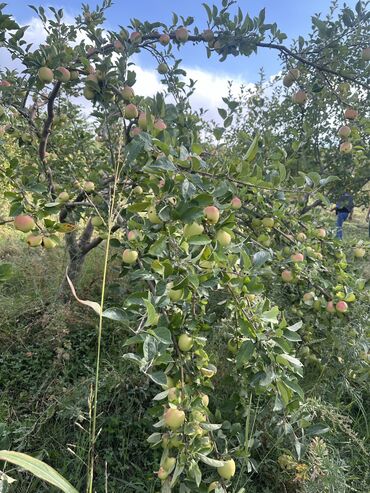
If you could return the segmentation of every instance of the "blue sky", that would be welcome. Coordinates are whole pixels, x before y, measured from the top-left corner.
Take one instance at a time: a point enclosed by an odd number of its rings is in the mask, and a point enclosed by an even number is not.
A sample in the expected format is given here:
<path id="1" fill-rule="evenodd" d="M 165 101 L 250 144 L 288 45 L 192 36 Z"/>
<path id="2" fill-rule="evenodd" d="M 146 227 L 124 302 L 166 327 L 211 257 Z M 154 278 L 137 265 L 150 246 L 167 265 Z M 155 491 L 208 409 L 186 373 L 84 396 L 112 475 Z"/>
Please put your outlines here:
<path id="1" fill-rule="evenodd" d="M 286 33 L 290 39 L 309 32 L 311 25 L 311 16 L 315 13 L 321 12 L 325 14 L 329 10 L 330 0 L 238 0 L 237 5 L 245 12 L 255 16 L 264 6 L 266 10 L 266 22 L 276 22 L 282 31 Z M 107 27 L 114 30 L 119 24 L 127 25 L 132 17 L 150 21 L 159 20 L 166 22 L 170 22 L 172 11 L 185 16 L 191 15 L 195 17 L 197 26 L 204 26 L 206 22 L 205 12 L 201 0 L 136 0 L 115 0 L 113 7 L 108 11 L 107 20 Z M 197 49 L 189 46 L 181 50 L 181 55 L 186 65 L 196 67 L 203 67 L 207 66 L 207 70 L 236 76 L 249 81 L 257 81 L 259 68 L 263 65 L 268 76 L 279 71 L 279 62 L 276 52 L 261 50 L 259 54 L 248 59 L 236 59 L 232 57 L 221 65 L 216 58 L 207 61 L 204 49 Z M 28 7 L 29 2 L 36 5 L 63 7 L 69 15 L 74 16 L 79 12 L 80 0 L 57 0 L 41 1 L 9 0 L 7 11 L 13 13 L 18 21 L 22 23 L 28 22 L 34 14 Z M 97 1 L 84 0 L 95 8 Z M 355 4 L 355 0 L 346 0 L 351 7 Z M 221 1 L 217 0 L 212 2 L 219 6 Z"/>

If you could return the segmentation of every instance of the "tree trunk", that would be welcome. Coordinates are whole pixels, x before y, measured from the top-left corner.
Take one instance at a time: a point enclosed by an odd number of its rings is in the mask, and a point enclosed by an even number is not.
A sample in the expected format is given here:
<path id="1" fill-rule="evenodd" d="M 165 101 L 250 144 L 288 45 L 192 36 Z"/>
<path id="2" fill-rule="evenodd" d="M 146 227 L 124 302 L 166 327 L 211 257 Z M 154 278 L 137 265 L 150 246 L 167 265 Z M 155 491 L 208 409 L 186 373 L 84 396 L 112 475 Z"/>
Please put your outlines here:
<path id="1" fill-rule="evenodd" d="M 78 241 L 75 231 L 65 235 L 65 239 L 69 260 L 69 261 L 66 273 L 74 285 L 78 282 L 86 256 L 89 250 L 87 246 L 91 238 L 93 231 L 93 227 L 90 220 Z M 71 300 L 72 295 L 71 290 L 66 277 L 65 276 L 60 289 L 60 297 L 63 302 L 66 303 Z"/>

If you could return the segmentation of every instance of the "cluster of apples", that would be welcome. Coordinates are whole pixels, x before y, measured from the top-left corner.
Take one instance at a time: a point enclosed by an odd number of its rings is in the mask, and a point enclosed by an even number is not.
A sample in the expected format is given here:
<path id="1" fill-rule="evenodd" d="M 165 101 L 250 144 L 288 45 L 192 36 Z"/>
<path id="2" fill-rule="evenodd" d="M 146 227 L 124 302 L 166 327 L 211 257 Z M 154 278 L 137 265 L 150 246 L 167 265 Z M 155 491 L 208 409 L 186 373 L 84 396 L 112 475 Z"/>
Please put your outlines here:
<path id="1" fill-rule="evenodd" d="M 353 147 L 352 143 L 349 140 L 352 130 L 350 126 L 346 124 L 340 127 L 338 131 L 338 134 L 342 141 L 339 148 L 341 153 L 347 154 L 351 152 Z M 344 118 L 351 121 L 355 120 L 358 116 L 358 110 L 351 108 L 347 108 L 344 112 Z"/>
<path id="2" fill-rule="evenodd" d="M 283 80 L 283 85 L 288 88 L 290 88 L 294 83 L 298 81 L 301 75 L 299 69 L 295 68 L 291 69 L 284 75 Z M 297 104 L 302 105 L 306 103 L 308 97 L 306 92 L 302 89 L 297 90 L 292 96 L 292 101 Z"/>
<path id="3" fill-rule="evenodd" d="M 204 232 L 204 228 L 203 224 L 196 222 L 184 225 L 183 231 L 183 235 L 185 239 L 200 235 Z M 220 210 L 215 206 L 208 206 L 204 208 L 204 219 L 211 225 L 216 225 L 220 218 Z M 215 235 L 215 239 L 220 246 L 225 247 L 229 246 L 232 242 L 232 238 L 231 234 L 223 229 L 219 229 Z M 135 264 L 138 259 L 138 251 L 130 249 L 125 249 L 122 255 L 123 261 L 126 264 L 131 265 Z M 162 224 L 162 221 L 157 212 L 156 208 L 153 204 L 147 211 L 147 218 L 151 224 L 156 225 Z M 174 290 L 170 284 L 168 289 L 169 296 L 172 301 L 178 301 L 182 298 L 183 290 Z M 239 197 L 234 197 L 231 201 L 230 205 L 232 209 L 236 210 L 242 208 L 242 203 Z M 127 234 L 127 240 L 131 242 L 136 240 L 138 236 L 137 231 L 129 231 Z M 134 187 L 136 188 L 140 188 L 140 192 L 143 193 L 141 187 Z"/>
<path id="4" fill-rule="evenodd" d="M 41 66 L 38 72 L 38 77 L 41 82 L 45 84 L 48 84 L 55 80 L 65 83 L 79 79 L 79 72 L 76 70 L 68 70 L 66 67 L 60 66 L 55 69 L 55 71 L 46 66 Z"/>
<path id="5" fill-rule="evenodd" d="M 14 225 L 15 229 L 24 233 L 30 233 L 27 237 L 27 242 L 30 247 L 34 247 L 43 246 L 47 250 L 53 249 L 57 244 L 53 239 L 49 237 L 31 233 L 36 227 L 36 224 L 32 216 L 27 215 L 17 215 L 14 219 Z"/>
<path id="6" fill-rule="evenodd" d="M 295 282 L 296 278 L 294 270 L 286 269 L 282 271 L 281 276 L 282 280 L 286 283 L 291 283 Z M 301 252 L 295 252 L 290 255 L 291 262 L 297 265 L 305 261 L 305 255 Z M 316 259 L 322 260 L 323 258 L 321 253 L 308 246 L 305 250 L 307 256 L 312 257 Z M 327 231 L 323 228 L 317 228 L 314 234 L 317 239 L 322 240 L 327 237 Z M 300 243 L 304 243 L 307 239 L 307 235 L 303 232 L 299 232 L 296 236 L 296 240 Z M 283 250 L 284 253 L 290 253 L 290 248 L 286 246 Z"/>

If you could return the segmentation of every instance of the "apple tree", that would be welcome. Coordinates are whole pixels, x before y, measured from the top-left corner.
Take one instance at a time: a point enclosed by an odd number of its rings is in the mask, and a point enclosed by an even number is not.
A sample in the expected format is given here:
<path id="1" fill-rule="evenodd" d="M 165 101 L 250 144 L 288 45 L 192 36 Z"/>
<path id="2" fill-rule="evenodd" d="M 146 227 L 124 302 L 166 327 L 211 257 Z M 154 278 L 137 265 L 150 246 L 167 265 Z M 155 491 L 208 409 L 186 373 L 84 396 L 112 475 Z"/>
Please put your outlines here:
<path id="1" fill-rule="evenodd" d="M 284 58 L 287 78 L 298 79 L 294 59 L 307 82 L 319 77 L 324 87 L 348 82 L 360 91 L 366 89 L 366 64 L 354 64 L 351 72 L 334 57 L 342 41 L 334 27 L 330 34 L 322 25 L 315 36 L 326 47 L 315 53 L 300 43 L 291 50 L 282 44 L 286 36 L 275 24 L 266 24 L 264 9 L 253 19 L 239 9 L 233 14 L 233 1 L 223 0 L 221 8 L 205 6 L 209 21 L 203 30 L 195 26 L 193 17 L 180 18 L 174 13 L 172 25 L 134 20 L 117 32 L 104 31 L 104 15 L 111 2 L 107 0 L 93 11 L 86 5 L 72 26 L 63 22 L 63 11 L 52 8 L 50 18 L 42 7 L 32 7 L 43 23 L 47 36 L 45 43 L 35 48 L 24 40 L 26 29 L 0 10 L 1 43 L 23 68 L 1 72 L 1 171 L 15 229 L 27 234 L 26 241 L 42 255 L 49 249 L 65 245 L 70 258 L 62 297 L 71 291 L 76 298 L 99 314 L 97 361 L 86 485 L 90 493 L 98 480 L 100 463 L 98 405 L 100 350 L 104 318 L 113 320 L 127 328 L 124 355 L 158 387 L 152 410 L 154 430 L 148 441 L 158 457 L 157 481 L 163 492 L 230 491 L 236 471 L 253 471 L 258 465 L 253 455 L 260 444 L 257 438 L 251 439 L 250 417 L 254 399 L 261 399 L 272 414 L 271 427 L 300 460 L 308 440 L 301 422 L 290 420 L 305 398 L 300 383 L 304 366 L 297 355 L 302 345 L 300 330 L 307 319 L 314 319 L 316 328 L 333 323 L 345 324 L 355 300 L 363 297 L 364 283 L 347 272 L 348 263 L 339 245 L 332 240 L 318 218 L 302 217 L 296 207 L 296 197 L 309 196 L 313 200 L 331 180 L 316 173 L 296 173 L 289 154 L 279 140 L 256 127 L 253 134 L 242 129 L 228 138 L 239 104 L 226 96 L 219 111 L 224 123 L 214 130 L 214 141 L 202 138 L 202 116 L 193 112 L 188 99 L 194 89 L 175 54 L 185 43 L 204 46 L 208 57 L 248 56 L 261 49 L 276 51 Z M 104 244 L 104 271 L 101 302 L 78 299 L 78 279 L 87 253 Z M 143 49 L 154 56 L 165 92 L 145 98 L 135 93 L 136 75 L 132 57 Z M 105 295 L 108 262 L 119 263 L 120 277 L 130 290 L 119 306 L 111 306 Z M 217 373 L 225 354 L 209 351 L 210 334 L 218 328 L 223 330 L 231 374 Z M 227 406 L 212 400 L 212 390 L 228 381 Z M 294 95 L 295 112 L 302 111 L 308 95 L 299 85 Z M 363 3 L 358 3 L 356 23 L 366 18 Z M 26 467 L 19 458 L 0 453 L 0 457 Z M 368 48 L 364 39 L 355 46 L 357 55 Z"/>

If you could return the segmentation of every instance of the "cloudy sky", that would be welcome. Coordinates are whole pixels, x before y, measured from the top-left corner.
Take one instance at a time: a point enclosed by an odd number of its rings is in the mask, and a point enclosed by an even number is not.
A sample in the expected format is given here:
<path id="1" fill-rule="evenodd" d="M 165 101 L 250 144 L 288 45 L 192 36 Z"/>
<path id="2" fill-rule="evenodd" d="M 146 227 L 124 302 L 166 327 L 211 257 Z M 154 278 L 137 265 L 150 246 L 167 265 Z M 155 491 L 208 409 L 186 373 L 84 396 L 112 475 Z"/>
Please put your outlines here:
<path id="1" fill-rule="evenodd" d="M 258 54 L 250 57 L 230 57 L 226 62 L 220 63 L 215 56 L 208 60 L 204 48 L 189 45 L 181 49 L 180 55 L 189 75 L 199 82 L 193 104 L 198 107 L 214 108 L 221 103 L 221 97 L 227 93 L 227 80 L 234 80 L 236 86 L 257 81 L 259 69 L 263 67 L 268 77 L 278 73 L 280 68 L 279 60 L 275 51 L 260 50 Z M 136 1 L 122 0 L 114 0 L 114 4 L 107 13 L 106 29 L 118 30 L 118 25 L 128 25 L 131 18 L 137 18 L 141 20 L 170 22 L 174 11 L 179 15 L 195 17 L 197 26 L 206 28 L 206 15 L 201 0 L 140 0 Z M 310 31 L 312 15 L 320 12 L 325 15 L 329 11 L 330 0 L 240 0 L 236 3 L 244 13 L 248 12 L 251 16 L 256 15 L 264 6 L 266 10 L 266 22 L 277 22 L 279 28 L 288 35 L 287 44 L 300 34 L 304 35 Z M 41 26 L 34 13 L 28 6 L 31 3 L 38 6 L 63 8 L 67 19 L 71 19 L 80 12 L 81 1 L 77 0 L 29 0 L 8 0 L 8 5 L 4 12 L 12 13 L 21 25 L 30 25 L 28 38 L 36 44 L 42 40 L 43 36 Z M 139 68 L 137 93 L 145 95 L 152 93 L 162 87 L 150 60 L 139 56 L 138 60 Z M 0 67 L 10 62 L 0 49 Z M 94 8 L 97 1 L 84 0 Z M 348 5 L 353 6 L 356 0 L 346 0 Z M 220 5 L 222 0 L 214 0 L 215 4 Z"/>

